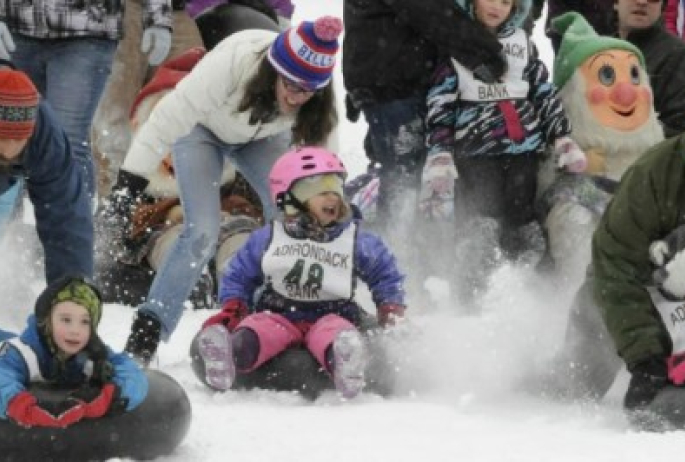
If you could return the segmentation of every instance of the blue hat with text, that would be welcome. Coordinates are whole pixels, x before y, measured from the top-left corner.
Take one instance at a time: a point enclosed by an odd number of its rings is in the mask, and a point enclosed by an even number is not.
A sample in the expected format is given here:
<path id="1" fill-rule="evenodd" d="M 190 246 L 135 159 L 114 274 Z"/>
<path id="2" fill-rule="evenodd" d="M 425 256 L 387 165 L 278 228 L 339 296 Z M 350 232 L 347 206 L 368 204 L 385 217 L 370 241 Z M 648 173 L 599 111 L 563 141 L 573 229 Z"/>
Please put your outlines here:
<path id="1" fill-rule="evenodd" d="M 313 22 L 306 21 L 279 34 L 269 50 L 268 55 L 269 61 L 279 74 L 309 90 L 313 91 L 323 88 L 330 82 L 336 59 L 336 54 L 339 48 L 338 37 L 342 31 L 342 21 L 338 18 L 330 16 L 324 16 Z"/>

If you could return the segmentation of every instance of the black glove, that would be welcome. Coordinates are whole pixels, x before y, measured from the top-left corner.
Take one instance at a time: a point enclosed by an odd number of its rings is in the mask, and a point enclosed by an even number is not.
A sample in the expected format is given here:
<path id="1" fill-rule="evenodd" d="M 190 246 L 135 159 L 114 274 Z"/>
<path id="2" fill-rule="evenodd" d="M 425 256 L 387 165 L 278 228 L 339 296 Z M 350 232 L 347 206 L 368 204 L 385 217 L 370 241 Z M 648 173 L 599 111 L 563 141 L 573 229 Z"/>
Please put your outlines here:
<path id="1" fill-rule="evenodd" d="M 361 111 L 354 103 L 350 95 L 348 93 L 345 97 L 346 116 L 349 121 L 354 123 L 358 121 L 360 116 Z"/>
<path id="2" fill-rule="evenodd" d="M 498 59 L 492 59 L 482 63 L 473 69 L 473 73 L 476 78 L 487 84 L 492 84 L 503 81 L 502 80 L 507 71 L 507 63 L 506 58 L 503 53 L 499 53 Z"/>
<path id="3" fill-rule="evenodd" d="M 127 240 L 132 226 L 132 218 L 137 205 L 141 202 L 141 197 L 149 182 L 147 179 L 121 169 L 120 168 L 117 181 L 111 192 L 101 204 L 96 215 L 95 225 L 98 251 L 109 254 L 108 258 L 118 259 L 122 249 L 126 249 Z"/>
<path id="4" fill-rule="evenodd" d="M 103 213 L 104 217 L 123 216 L 127 217 L 131 215 L 131 208 L 142 194 L 149 183 L 148 179 L 121 169 L 118 174 L 117 181 L 107 199 Z"/>
<path id="5" fill-rule="evenodd" d="M 667 365 L 665 359 L 661 358 L 654 358 L 639 363 L 629 369 L 632 375 L 627 392 L 624 398 L 624 408 L 628 410 L 635 410 L 643 408 L 650 404 L 661 390 L 669 383 L 668 376 Z"/>

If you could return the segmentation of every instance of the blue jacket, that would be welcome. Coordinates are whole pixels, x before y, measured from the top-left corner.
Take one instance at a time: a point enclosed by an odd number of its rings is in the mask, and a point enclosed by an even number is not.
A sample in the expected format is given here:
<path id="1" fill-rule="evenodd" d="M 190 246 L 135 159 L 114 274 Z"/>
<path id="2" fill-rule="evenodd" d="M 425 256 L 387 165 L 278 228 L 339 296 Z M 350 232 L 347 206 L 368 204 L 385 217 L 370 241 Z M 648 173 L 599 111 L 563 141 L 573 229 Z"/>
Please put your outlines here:
<path id="1" fill-rule="evenodd" d="M 32 314 L 28 320 L 28 326 L 20 336 L 21 340 L 33 350 L 37 357 L 41 375 L 48 381 L 67 386 L 80 386 L 86 379 L 83 369 L 86 359 L 81 355 L 77 355 L 69 359 L 62 374 L 58 376 L 54 363 L 54 357 L 40 338 L 35 318 Z M 29 385 L 29 370 L 21 353 L 12 344 L 5 344 L 0 349 L 0 418 L 7 419 L 6 413 L 9 402 L 19 393 L 26 390 Z M 124 353 L 115 354 L 109 347 L 109 360 L 113 367 L 113 375 L 112 382 L 118 386 L 121 392 L 121 397 L 128 399 L 127 411 L 137 407 L 147 396 L 148 388 L 148 381 L 144 372 Z"/>
<path id="2" fill-rule="evenodd" d="M 261 266 L 262 259 L 271 241 L 273 226 L 283 226 L 282 222 L 276 221 L 253 232 L 247 241 L 230 262 L 225 270 L 222 278 L 219 297 L 222 304 L 227 300 L 237 298 L 254 307 L 253 311 L 268 311 L 278 312 L 292 321 L 313 321 L 329 313 L 338 314 L 354 322 L 358 319 L 359 306 L 349 300 L 340 300 L 340 302 L 319 302 L 314 305 L 287 303 L 287 308 L 283 309 L 273 292 L 265 283 L 265 275 Z M 367 284 L 376 307 L 385 304 L 404 304 L 403 276 L 397 268 L 395 258 L 378 236 L 359 229 L 355 238 L 353 272 L 355 280 L 360 279 Z M 357 220 L 337 224 L 328 230 L 328 234 L 334 239 Z M 255 303 L 255 295 L 259 289 L 263 289 Z"/>
<path id="3" fill-rule="evenodd" d="M 64 274 L 81 274 L 93 277 L 93 226 L 90 199 L 84 183 L 84 173 L 73 157 L 70 145 L 64 131 L 57 122 L 55 116 L 47 103 L 41 99 L 38 111 L 35 129 L 17 163 L 9 166 L 0 166 L 0 195 L 17 182 L 17 178 L 24 178 L 27 190 L 35 212 L 36 226 L 39 238 L 43 246 L 45 256 L 46 278 L 48 284 Z"/>

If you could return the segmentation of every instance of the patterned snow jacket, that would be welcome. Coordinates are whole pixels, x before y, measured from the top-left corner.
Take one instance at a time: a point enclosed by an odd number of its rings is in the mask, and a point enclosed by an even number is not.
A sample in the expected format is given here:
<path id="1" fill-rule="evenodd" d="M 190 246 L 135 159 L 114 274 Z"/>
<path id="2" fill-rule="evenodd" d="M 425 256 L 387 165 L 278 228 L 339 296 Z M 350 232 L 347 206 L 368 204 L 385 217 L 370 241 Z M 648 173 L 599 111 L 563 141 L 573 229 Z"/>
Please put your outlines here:
<path id="1" fill-rule="evenodd" d="M 380 238 L 361 229 L 358 220 L 351 219 L 323 228 L 313 225 L 306 215 L 301 215 L 297 220 L 276 221 L 253 232 L 249 239 L 228 265 L 222 279 L 219 297 L 222 304 L 229 299 L 238 298 L 253 306 L 252 312 L 269 311 L 281 314 L 292 322 L 313 322 L 327 314 L 334 313 L 344 317 L 355 324 L 359 322 L 360 308 L 353 300 L 357 278 L 368 285 L 376 307 L 386 303 L 404 305 L 403 275 L 397 270 L 395 258 Z"/>
<path id="2" fill-rule="evenodd" d="M 426 120 L 429 156 L 442 152 L 450 152 L 456 157 L 510 155 L 542 153 L 546 144 L 570 133 L 571 128 L 556 90 L 550 81 L 548 71 L 524 31 L 518 27 L 529 11 L 524 7 L 519 9 L 500 30 L 498 36 L 508 60 L 508 71 L 501 83 L 488 85 L 479 80 L 455 59 L 442 63 L 435 72 L 432 86 L 427 97 L 428 112 Z M 512 122 L 521 131 L 514 133 L 511 128 Z M 507 111 L 515 112 L 513 119 Z"/>
<path id="3" fill-rule="evenodd" d="M 82 1 L 60 0 L 6 0 L 0 3 L 0 19 L 6 23 L 11 32 L 39 39 L 60 39 L 80 37 L 104 38 L 118 41 L 123 35 L 123 17 L 125 0 L 106 0 Z M 141 20 L 144 28 L 154 25 L 172 29 L 172 10 L 170 0 L 142 0 L 144 14 Z"/>
<path id="4" fill-rule="evenodd" d="M 35 316 L 30 315 L 27 327 L 18 338 L 21 343 L 32 351 L 37 361 L 40 374 L 43 380 L 60 385 L 77 387 L 86 381 L 87 376 L 84 371 L 86 366 L 86 360 L 82 354 L 77 355 L 66 361 L 64 369 L 60 371 L 57 370 L 55 358 L 43 341 L 40 336 Z M 11 341 L 7 341 L 0 346 L 0 418 L 7 419 L 6 412 L 9 402 L 19 393 L 26 390 L 31 382 L 39 381 L 31 375 L 38 371 L 32 371 L 23 355 Z M 145 373 L 124 353 L 115 353 L 108 348 L 109 356 L 108 360 L 113 367 L 113 373 L 112 382 L 118 386 L 121 392 L 121 397 L 128 400 L 127 410 L 133 410 L 147 397 L 148 383 Z"/>

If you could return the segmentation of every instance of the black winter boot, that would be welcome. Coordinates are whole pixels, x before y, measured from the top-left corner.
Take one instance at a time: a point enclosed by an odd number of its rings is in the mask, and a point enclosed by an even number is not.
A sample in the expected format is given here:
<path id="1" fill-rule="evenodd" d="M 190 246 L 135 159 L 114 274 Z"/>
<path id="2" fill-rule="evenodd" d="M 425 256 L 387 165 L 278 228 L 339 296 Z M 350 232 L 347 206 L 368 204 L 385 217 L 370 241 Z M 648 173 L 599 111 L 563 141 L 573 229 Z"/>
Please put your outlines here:
<path id="1" fill-rule="evenodd" d="M 127 341 L 125 348 L 125 352 L 135 360 L 143 367 L 148 367 L 158 347 L 161 336 L 161 324 L 156 318 L 150 315 L 138 312 L 131 328 L 131 333 Z"/>

